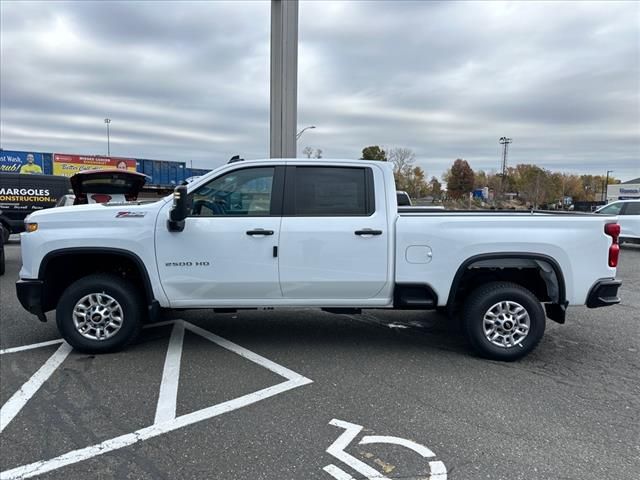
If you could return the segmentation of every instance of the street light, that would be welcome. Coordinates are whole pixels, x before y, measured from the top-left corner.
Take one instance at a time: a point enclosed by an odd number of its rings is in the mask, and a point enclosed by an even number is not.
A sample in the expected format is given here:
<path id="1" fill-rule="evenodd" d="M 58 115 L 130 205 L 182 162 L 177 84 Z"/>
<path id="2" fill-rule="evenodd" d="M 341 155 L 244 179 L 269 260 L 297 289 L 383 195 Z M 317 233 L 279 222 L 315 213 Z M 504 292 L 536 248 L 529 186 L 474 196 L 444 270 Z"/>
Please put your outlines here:
<path id="1" fill-rule="evenodd" d="M 313 126 L 308 126 L 304 128 L 296 134 L 296 140 L 298 140 L 306 130 L 310 129 L 314 129 L 317 127 L 312 125 Z"/>
<path id="2" fill-rule="evenodd" d="M 107 131 L 107 137 L 108 155 L 110 158 L 110 132 L 109 127 L 112 119 L 106 118 L 104 120 L 105 125 L 106 123 Z"/>

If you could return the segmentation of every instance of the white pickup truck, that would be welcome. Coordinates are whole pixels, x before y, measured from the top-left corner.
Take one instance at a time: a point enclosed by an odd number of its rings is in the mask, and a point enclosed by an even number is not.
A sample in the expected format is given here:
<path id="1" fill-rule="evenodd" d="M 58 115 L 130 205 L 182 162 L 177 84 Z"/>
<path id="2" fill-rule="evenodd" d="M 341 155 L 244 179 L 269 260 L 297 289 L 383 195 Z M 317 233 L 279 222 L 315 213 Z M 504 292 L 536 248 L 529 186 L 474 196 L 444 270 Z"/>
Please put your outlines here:
<path id="1" fill-rule="evenodd" d="M 56 308 L 57 325 L 64 339 L 80 351 L 103 352 L 122 348 L 136 336 L 144 322 L 153 321 L 161 308 L 181 309 L 210 308 L 221 311 L 267 307 L 316 307 L 335 313 L 356 313 L 362 309 L 436 309 L 461 318 L 471 345 L 483 356 L 506 361 L 520 358 L 535 348 L 544 333 L 546 316 L 563 324 L 567 305 L 605 306 L 619 303 L 617 292 L 621 282 L 615 279 L 619 247 L 617 217 L 590 214 L 529 212 L 448 211 L 398 207 L 392 170 L 387 163 L 350 160 L 274 159 L 231 163 L 176 189 L 175 195 L 150 203 L 92 204 L 46 210 L 29 215 L 22 238 L 22 267 L 16 291 L 23 307 L 45 322 L 45 313 Z"/>

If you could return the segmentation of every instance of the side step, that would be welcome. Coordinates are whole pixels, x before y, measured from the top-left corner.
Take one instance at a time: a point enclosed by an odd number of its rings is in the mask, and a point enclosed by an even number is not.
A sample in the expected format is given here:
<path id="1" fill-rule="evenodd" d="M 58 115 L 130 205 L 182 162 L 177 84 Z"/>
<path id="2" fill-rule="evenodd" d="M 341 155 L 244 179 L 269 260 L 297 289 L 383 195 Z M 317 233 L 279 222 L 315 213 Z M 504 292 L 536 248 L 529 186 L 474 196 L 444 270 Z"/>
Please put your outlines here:
<path id="1" fill-rule="evenodd" d="M 437 306 L 437 297 L 435 293 L 428 285 L 397 285 L 394 294 L 394 305 L 396 308 L 413 309 L 426 310 L 435 309 Z"/>
<path id="2" fill-rule="evenodd" d="M 362 312 L 360 308 L 341 308 L 335 307 L 337 308 L 321 308 L 321 310 L 328 313 L 337 314 L 361 314 Z"/>

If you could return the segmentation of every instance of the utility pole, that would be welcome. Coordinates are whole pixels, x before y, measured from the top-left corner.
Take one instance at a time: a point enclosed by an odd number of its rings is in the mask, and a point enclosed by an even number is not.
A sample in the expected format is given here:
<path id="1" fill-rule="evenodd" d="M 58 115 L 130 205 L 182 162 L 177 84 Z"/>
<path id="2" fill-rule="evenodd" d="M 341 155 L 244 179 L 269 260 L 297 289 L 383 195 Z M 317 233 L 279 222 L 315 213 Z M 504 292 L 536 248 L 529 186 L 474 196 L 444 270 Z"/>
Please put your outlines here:
<path id="1" fill-rule="evenodd" d="M 105 117 L 104 122 L 106 124 L 107 132 L 107 138 L 108 156 L 110 157 L 110 128 L 111 119 Z"/>
<path id="2" fill-rule="evenodd" d="M 603 196 L 602 201 L 606 202 L 608 197 L 607 198 L 608 188 L 608 184 L 609 174 L 614 172 L 612 171 L 614 170 L 607 170 L 606 174 L 606 178 L 603 190 Z"/>
<path id="3" fill-rule="evenodd" d="M 298 26 L 298 0 L 271 0 L 271 47 L 270 100 L 270 158 L 291 158 L 296 157 L 297 99 Z"/>
<path id="4" fill-rule="evenodd" d="M 502 145 L 503 149 L 502 153 L 501 178 L 500 186 L 501 194 L 504 193 L 504 185 L 506 174 L 507 165 L 508 147 L 509 144 L 512 143 L 512 139 L 507 137 L 501 137 L 498 142 Z"/>

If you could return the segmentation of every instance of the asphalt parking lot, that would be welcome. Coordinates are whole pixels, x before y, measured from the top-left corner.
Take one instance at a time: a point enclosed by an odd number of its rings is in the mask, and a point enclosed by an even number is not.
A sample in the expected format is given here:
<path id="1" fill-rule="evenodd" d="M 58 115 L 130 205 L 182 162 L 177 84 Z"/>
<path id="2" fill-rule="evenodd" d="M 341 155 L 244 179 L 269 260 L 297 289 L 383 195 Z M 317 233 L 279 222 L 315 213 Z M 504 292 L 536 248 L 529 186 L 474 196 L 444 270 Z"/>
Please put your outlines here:
<path id="1" fill-rule="evenodd" d="M 121 353 L 97 356 L 69 352 L 60 342 L 25 348 L 59 339 L 51 312 L 49 323 L 41 323 L 19 307 L 14 288 L 20 262 L 17 237 L 6 247 L 7 274 L 0 278 L 0 402 L 3 406 L 0 440 L 0 478 L 36 477 L 50 479 L 122 478 L 143 479 L 394 479 L 638 479 L 640 464 L 640 247 L 626 246 L 621 252 L 622 305 L 601 309 L 571 308 L 566 326 L 549 322 L 543 341 L 535 352 L 515 364 L 489 361 L 474 357 L 452 322 L 435 313 L 367 311 L 361 316 L 334 315 L 312 310 L 280 311 L 250 311 L 224 315 L 195 310 L 168 315 L 165 323 L 145 329 L 139 341 Z"/>

